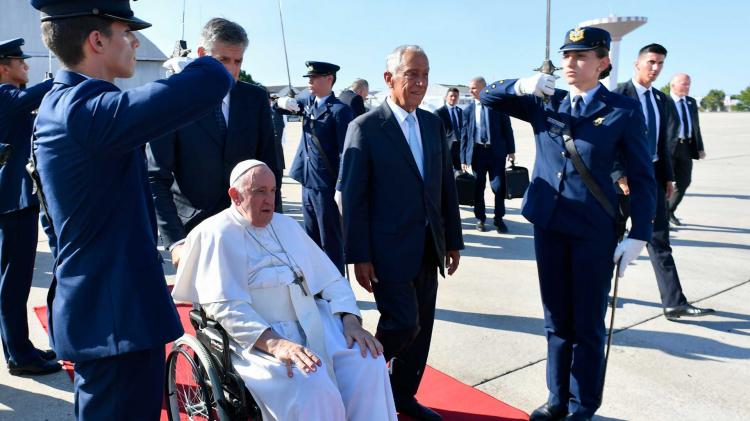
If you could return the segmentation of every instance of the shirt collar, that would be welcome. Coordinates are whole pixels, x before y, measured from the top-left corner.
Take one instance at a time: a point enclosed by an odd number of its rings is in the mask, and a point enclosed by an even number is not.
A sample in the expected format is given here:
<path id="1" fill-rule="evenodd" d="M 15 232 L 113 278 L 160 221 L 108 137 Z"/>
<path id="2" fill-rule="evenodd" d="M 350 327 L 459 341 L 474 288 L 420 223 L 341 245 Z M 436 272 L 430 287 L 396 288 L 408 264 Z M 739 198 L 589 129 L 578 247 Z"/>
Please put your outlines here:
<path id="1" fill-rule="evenodd" d="M 329 92 L 329 94 L 323 97 L 316 97 L 314 103 L 319 107 L 326 103 L 331 94 Z"/>
<path id="2" fill-rule="evenodd" d="M 632 82 L 639 96 L 643 96 L 646 91 L 651 91 L 653 87 L 647 88 L 646 87 L 642 85 L 634 79 L 632 79 Z"/>
<path id="3" fill-rule="evenodd" d="M 681 100 L 686 99 L 686 96 L 680 96 L 673 94 L 675 93 L 670 93 L 670 95 L 675 102 L 679 102 Z"/>
<path id="4" fill-rule="evenodd" d="M 224 98 L 223 97 L 222 103 L 227 106 L 230 104 L 230 95 L 232 95 L 228 92 Z"/>
<path id="5" fill-rule="evenodd" d="M 570 97 L 571 105 L 573 104 L 573 97 L 580 95 L 585 105 L 587 105 L 592 102 L 593 98 L 598 91 L 602 84 L 597 83 L 594 87 L 586 91 L 573 95 L 571 93 Z"/>
<path id="6" fill-rule="evenodd" d="M 386 102 L 389 106 L 400 124 L 404 123 L 408 115 L 412 115 L 416 118 L 416 110 L 410 113 L 405 110 L 399 106 L 388 96 L 386 99 Z"/>

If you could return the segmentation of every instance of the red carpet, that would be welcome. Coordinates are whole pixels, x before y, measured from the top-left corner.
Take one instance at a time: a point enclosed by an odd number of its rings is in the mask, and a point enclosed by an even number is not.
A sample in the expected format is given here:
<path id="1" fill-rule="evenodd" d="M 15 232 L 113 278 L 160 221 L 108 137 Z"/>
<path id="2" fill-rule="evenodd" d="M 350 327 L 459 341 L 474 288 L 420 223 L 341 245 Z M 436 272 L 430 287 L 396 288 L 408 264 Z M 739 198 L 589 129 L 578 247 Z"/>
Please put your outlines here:
<path id="1" fill-rule="evenodd" d="M 528 420 L 528 415 L 521 411 L 506 404 L 443 373 L 428 366 L 425 372 L 417 397 L 421 403 L 436 410 L 443 416 L 445 421 L 503 421 Z M 186 333 L 194 334 L 194 331 L 187 318 L 191 305 L 179 304 L 177 308 L 184 326 Z M 46 307 L 36 307 L 34 310 L 44 329 L 47 330 L 47 316 Z M 64 367 L 72 379 L 73 375 L 73 365 L 66 361 Z M 401 415 L 400 420 L 406 421 L 412 418 Z M 162 412 L 162 420 L 166 420 L 166 413 Z M 171 348 L 171 343 L 167 347 L 168 352 Z"/>

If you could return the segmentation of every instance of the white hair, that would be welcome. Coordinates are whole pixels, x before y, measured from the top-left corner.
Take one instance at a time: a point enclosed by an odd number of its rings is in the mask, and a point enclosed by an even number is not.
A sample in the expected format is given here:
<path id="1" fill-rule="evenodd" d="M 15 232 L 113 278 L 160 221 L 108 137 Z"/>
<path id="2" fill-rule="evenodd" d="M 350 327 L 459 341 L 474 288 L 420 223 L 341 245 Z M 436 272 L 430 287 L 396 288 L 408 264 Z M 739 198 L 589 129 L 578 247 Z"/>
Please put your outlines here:
<path id="1" fill-rule="evenodd" d="M 420 46 L 416 45 L 401 45 L 392 51 L 386 58 L 386 71 L 394 75 L 396 74 L 401 67 L 403 63 L 403 55 L 407 52 L 412 52 L 424 55 L 426 58 L 427 56 L 425 52 Z"/>

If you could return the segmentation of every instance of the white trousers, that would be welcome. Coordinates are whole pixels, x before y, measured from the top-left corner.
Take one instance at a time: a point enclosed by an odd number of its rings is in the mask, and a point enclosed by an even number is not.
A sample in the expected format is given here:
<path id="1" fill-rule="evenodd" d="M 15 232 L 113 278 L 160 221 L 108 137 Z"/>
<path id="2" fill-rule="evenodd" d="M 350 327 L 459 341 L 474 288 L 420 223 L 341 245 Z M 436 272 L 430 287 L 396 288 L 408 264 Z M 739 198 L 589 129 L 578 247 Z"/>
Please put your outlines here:
<path id="1" fill-rule="evenodd" d="M 325 367 L 319 367 L 316 372 L 306 373 L 294 366 L 292 379 L 287 376 L 287 367 L 274 357 L 254 349 L 244 350 L 240 356 L 232 355 L 232 363 L 263 412 L 263 420 L 293 421 L 297 420 L 314 421 L 397 421 L 396 411 L 385 361 L 382 355 L 374 359 L 369 352 L 363 358 L 356 342 L 350 350 L 347 346 L 341 319 L 332 315 L 326 301 L 316 300 L 323 324 L 327 352 L 333 363 L 337 386 L 327 374 Z M 298 323 L 272 323 L 274 331 L 290 340 L 302 344 L 306 343 L 304 334 Z"/>

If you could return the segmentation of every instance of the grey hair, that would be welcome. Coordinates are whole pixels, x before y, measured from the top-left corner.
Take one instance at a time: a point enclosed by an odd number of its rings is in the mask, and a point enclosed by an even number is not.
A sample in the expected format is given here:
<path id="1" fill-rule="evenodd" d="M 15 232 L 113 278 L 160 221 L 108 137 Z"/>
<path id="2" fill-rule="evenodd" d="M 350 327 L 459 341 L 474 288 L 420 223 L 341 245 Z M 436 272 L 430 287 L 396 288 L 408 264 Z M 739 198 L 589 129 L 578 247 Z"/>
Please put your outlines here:
<path id="1" fill-rule="evenodd" d="M 403 62 L 403 55 L 407 52 L 412 52 L 424 55 L 426 57 L 427 57 L 426 53 L 420 46 L 416 45 L 401 45 L 392 51 L 386 58 L 386 71 L 394 75 L 397 73 Z"/>
<path id="2" fill-rule="evenodd" d="M 485 78 L 481 76 L 478 76 L 471 79 L 470 83 L 477 82 L 481 83 L 484 87 L 485 86 L 487 85 Z"/>
<path id="3" fill-rule="evenodd" d="M 369 84 L 367 80 L 358 78 L 353 81 L 350 87 L 351 90 L 357 92 L 363 89 L 368 89 L 369 91 Z"/>
<path id="4" fill-rule="evenodd" d="M 213 18 L 205 24 L 202 30 L 200 40 L 200 46 L 210 51 L 217 41 L 231 45 L 241 45 L 246 48 L 249 43 L 248 37 L 246 31 L 238 24 L 223 18 Z"/>

